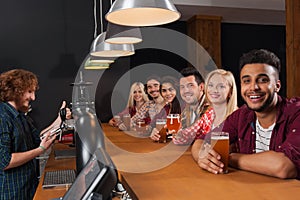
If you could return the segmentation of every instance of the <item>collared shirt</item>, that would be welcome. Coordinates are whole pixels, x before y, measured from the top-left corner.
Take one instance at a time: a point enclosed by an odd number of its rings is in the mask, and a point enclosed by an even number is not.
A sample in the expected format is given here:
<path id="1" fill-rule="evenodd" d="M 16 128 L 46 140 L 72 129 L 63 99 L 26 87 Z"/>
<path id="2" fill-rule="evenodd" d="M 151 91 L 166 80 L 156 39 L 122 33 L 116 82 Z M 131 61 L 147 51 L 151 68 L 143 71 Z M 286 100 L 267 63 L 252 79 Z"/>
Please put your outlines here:
<path id="1" fill-rule="evenodd" d="M 151 121 L 150 125 L 152 129 L 153 128 L 156 126 L 156 120 L 159 119 L 167 119 L 167 117 L 170 112 L 171 108 L 170 104 L 166 104 L 157 115 L 155 115 Z"/>
<path id="2" fill-rule="evenodd" d="M 283 153 L 293 162 L 297 169 L 298 174 L 296 179 L 300 179 L 300 98 L 293 98 L 289 100 L 279 96 L 277 106 L 277 113 L 276 122 L 272 134 L 269 149 L 274 151 Z M 255 128 L 256 118 L 255 112 L 251 110 L 245 105 L 239 109 L 229 116 L 224 122 L 223 131 L 229 132 L 230 136 L 230 144 L 236 144 L 238 148 L 235 151 L 246 154 L 251 154 L 256 153 L 256 149 L 255 145 L 256 139 L 256 132 Z"/>
<path id="3" fill-rule="evenodd" d="M 205 95 L 203 94 L 197 106 L 193 109 L 192 110 L 191 106 L 187 105 L 186 106 L 182 112 L 181 115 L 181 126 L 182 128 L 186 128 L 192 125 L 197 119 L 201 118 L 201 116 L 205 113 L 209 106 L 205 100 Z"/>
<path id="4" fill-rule="evenodd" d="M 3 169 L 7 167 L 10 162 L 13 153 L 20 152 L 24 152 L 38 146 L 40 142 L 38 130 L 34 128 L 32 124 L 28 123 L 25 114 L 20 113 L 7 103 L 0 102 L 0 153 L 1 157 L 0 162 L 0 200 L 13 200 L 18 199 L 23 200 L 32 199 L 36 189 L 38 183 L 35 160 L 32 160 L 20 166 L 6 170 Z M 24 124 L 25 121 L 28 124 Z"/>
<path id="5" fill-rule="evenodd" d="M 179 144 L 182 145 L 191 144 L 194 140 L 196 138 L 200 136 L 200 135 L 204 135 L 210 131 L 213 121 L 215 118 L 215 114 L 213 108 L 209 108 L 202 116 L 201 118 L 197 120 L 194 124 L 186 128 L 179 130 L 175 137 L 173 137 L 173 143 L 179 145 Z"/>
<path id="6" fill-rule="evenodd" d="M 154 100 L 150 100 L 145 103 L 144 104 L 140 109 L 131 119 L 131 126 L 134 126 L 136 123 L 138 119 L 147 119 L 150 121 L 147 124 L 151 123 L 150 122 L 154 117 L 157 114 L 161 111 L 162 107 L 161 105 L 157 105 L 157 104 Z"/>

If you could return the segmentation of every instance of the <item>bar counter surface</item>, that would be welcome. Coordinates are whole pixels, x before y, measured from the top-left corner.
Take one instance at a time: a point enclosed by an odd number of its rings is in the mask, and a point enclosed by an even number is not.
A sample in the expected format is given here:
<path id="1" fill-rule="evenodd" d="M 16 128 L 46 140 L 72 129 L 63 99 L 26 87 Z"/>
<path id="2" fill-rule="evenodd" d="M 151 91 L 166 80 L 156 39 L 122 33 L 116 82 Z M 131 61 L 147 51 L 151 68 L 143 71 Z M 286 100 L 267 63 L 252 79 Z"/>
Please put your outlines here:
<path id="1" fill-rule="evenodd" d="M 44 175 L 46 171 L 52 171 L 68 169 L 76 169 L 76 162 L 75 158 L 59 159 L 55 159 L 54 152 L 54 150 L 58 149 L 59 150 L 66 149 L 70 149 L 70 148 L 67 144 L 55 143 L 54 144 L 52 148 L 52 152 L 50 154 L 43 173 L 40 180 L 39 184 L 34 197 L 34 200 L 46 200 L 63 196 L 69 188 L 70 187 L 62 187 L 62 186 L 44 189 L 42 188 L 42 184 L 44 179 Z"/>
<path id="2" fill-rule="evenodd" d="M 101 124 L 106 136 L 106 148 L 112 159 L 119 170 L 121 181 L 132 199 L 139 199 L 143 200 L 152 199 L 208 199 L 212 200 L 219 199 L 244 199 L 242 200 L 265 199 L 275 200 L 284 199 L 299 199 L 300 193 L 300 181 L 293 179 L 285 180 L 234 169 L 230 168 L 229 173 L 214 175 L 199 168 L 192 158 L 190 148 L 172 145 L 172 143 L 163 144 L 154 142 L 146 137 L 142 138 L 129 135 L 134 133 L 127 134 L 107 124 Z M 36 200 L 56 198 L 64 195 L 68 188 L 61 188 L 43 189 L 42 187 L 43 175 L 34 198 Z M 52 152 L 45 168 L 45 172 L 58 169 L 75 168 L 75 159 L 69 159 L 55 160 Z M 154 166 L 158 165 L 162 162 L 167 162 L 169 154 L 163 151 L 163 155 L 159 156 L 155 159 L 147 154 L 158 155 L 167 145 L 171 156 L 179 152 L 182 154 L 178 158 L 161 168 L 150 171 Z M 120 148 L 117 152 L 111 145 Z M 60 144 L 54 147 L 65 148 Z M 121 149 L 123 152 L 118 151 Z"/>

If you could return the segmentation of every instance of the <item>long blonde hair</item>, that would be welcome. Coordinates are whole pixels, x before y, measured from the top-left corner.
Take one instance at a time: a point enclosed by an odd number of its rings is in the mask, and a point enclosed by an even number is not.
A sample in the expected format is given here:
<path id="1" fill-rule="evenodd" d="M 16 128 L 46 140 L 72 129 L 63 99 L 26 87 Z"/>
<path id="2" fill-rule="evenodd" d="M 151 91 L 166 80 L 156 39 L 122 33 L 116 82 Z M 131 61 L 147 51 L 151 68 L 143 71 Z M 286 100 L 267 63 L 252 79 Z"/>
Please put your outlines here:
<path id="1" fill-rule="evenodd" d="M 134 82 L 131 87 L 128 100 L 127 107 L 133 107 L 137 104 L 136 103 L 133 96 L 134 94 L 135 87 L 139 87 L 141 89 L 142 93 L 142 97 L 145 102 L 149 100 L 148 99 L 146 92 L 145 94 L 145 87 L 143 83 L 139 82 Z"/>
<path id="2" fill-rule="evenodd" d="M 230 87 L 230 90 L 228 95 L 225 119 L 224 120 L 234 111 L 238 108 L 237 105 L 237 89 L 235 79 L 232 73 L 223 69 L 218 69 L 211 71 L 207 76 L 205 82 L 205 94 L 207 94 L 208 83 L 212 76 L 216 74 L 222 75 L 221 76 L 225 79 L 226 79 Z M 208 102 L 211 103 L 207 97 L 206 97 Z"/>

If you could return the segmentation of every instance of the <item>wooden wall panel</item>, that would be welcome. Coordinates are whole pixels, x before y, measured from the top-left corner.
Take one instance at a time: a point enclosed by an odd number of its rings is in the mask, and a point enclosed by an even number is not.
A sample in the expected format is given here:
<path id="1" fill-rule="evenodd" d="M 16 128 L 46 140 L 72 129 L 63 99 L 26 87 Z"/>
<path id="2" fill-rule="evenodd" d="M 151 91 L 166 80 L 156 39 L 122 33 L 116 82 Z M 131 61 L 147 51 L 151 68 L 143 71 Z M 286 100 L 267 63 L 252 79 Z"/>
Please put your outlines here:
<path id="1" fill-rule="evenodd" d="M 188 35 L 199 43 L 209 54 L 215 63 L 220 69 L 221 65 L 221 23 L 222 17 L 220 16 L 213 16 L 197 15 L 190 18 L 187 22 L 187 30 Z M 199 56 L 196 61 L 201 63 L 201 59 Z M 196 54 L 199 55 L 201 54 Z"/>
<path id="2" fill-rule="evenodd" d="M 286 0 L 286 65 L 287 81 L 286 79 L 287 85 L 287 96 L 290 97 L 296 96 L 300 96 L 300 19 L 300 0 Z"/>

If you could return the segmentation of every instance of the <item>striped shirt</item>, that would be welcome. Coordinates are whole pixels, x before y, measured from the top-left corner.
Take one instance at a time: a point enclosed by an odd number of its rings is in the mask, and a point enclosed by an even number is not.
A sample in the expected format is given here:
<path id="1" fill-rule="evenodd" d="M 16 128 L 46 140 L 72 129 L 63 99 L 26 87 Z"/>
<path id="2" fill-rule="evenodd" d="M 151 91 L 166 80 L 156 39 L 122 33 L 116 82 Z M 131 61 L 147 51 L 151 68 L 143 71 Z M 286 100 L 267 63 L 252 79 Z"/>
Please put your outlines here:
<path id="1" fill-rule="evenodd" d="M 270 127 L 266 129 L 261 126 L 258 120 L 256 120 L 256 153 L 267 151 L 269 150 L 270 142 L 272 134 L 273 129 L 275 125 L 275 123 L 270 126 Z"/>
<path id="2" fill-rule="evenodd" d="M 20 152 L 24 152 L 32 149 L 38 146 L 40 142 L 38 130 L 33 127 L 32 123 L 28 123 L 25 114 L 20 113 L 7 103 L 0 102 L 0 153 L 1 157 L 0 162 L 0 200 L 28 200 L 33 198 L 38 182 L 37 176 L 38 176 L 36 169 L 36 161 L 32 160 L 20 166 L 6 170 L 3 169 L 7 167 L 10 162 L 13 153 Z"/>

